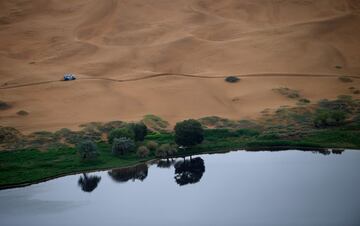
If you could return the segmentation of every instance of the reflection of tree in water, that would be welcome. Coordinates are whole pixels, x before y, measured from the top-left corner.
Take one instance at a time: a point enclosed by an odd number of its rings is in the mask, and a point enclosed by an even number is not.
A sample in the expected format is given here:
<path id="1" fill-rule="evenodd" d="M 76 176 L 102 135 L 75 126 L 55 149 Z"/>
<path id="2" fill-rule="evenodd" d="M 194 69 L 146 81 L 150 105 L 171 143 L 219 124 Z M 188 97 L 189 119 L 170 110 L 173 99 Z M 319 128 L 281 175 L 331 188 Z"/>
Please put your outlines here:
<path id="1" fill-rule="evenodd" d="M 199 182 L 202 177 L 205 170 L 204 160 L 199 157 L 194 158 L 194 159 L 190 158 L 190 160 L 183 160 L 176 162 L 174 166 L 175 168 L 175 177 L 176 183 L 180 185 L 181 186 L 189 184 L 193 184 Z"/>
<path id="2" fill-rule="evenodd" d="M 148 174 L 148 166 L 145 164 L 141 164 L 133 167 L 122 168 L 120 169 L 115 169 L 108 172 L 109 175 L 114 181 L 122 183 L 122 182 L 126 182 L 130 180 L 134 181 L 137 180 L 143 181 L 147 176 Z"/>
<path id="3" fill-rule="evenodd" d="M 169 159 L 165 159 L 167 160 L 159 160 L 157 164 L 157 167 L 162 168 L 170 168 L 173 164 L 174 166 L 175 161 L 171 159 L 171 160 Z"/>
<path id="4" fill-rule="evenodd" d="M 85 173 L 81 176 L 80 177 L 78 181 L 78 184 L 84 192 L 92 192 L 97 187 L 99 182 L 100 182 L 101 178 L 100 176 L 92 175 L 88 175 Z"/>

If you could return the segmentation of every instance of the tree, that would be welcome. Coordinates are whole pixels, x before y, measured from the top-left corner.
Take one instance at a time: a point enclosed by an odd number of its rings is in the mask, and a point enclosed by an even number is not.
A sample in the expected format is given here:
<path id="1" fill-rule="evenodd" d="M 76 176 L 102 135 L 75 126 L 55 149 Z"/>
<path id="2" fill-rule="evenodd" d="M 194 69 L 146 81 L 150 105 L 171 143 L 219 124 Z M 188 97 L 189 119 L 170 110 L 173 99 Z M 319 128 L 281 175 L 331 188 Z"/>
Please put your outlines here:
<path id="1" fill-rule="evenodd" d="M 113 130 L 112 130 L 109 135 L 109 139 L 108 139 L 110 144 L 112 144 L 115 138 L 120 138 L 125 137 L 134 140 L 135 138 L 135 136 L 134 131 L 127 128 L 117 128 Z"/>
<path id="2" fill-rule="evenodd" d="M 135 141 L 143 141 L 145 137 L 147 134 L 147 128 L 145 124 L 141 122 L 142 123 L 132 123 L 129 125 L 129 129 L 130 127 L 132 131 L 133 130 L 135 136 L 133 137 L 135 137 Z"/>
<path id="3" fill-rule="evenodd" d="M 141 157 L 143 158 L 148 156 L 149 154 L 149 149 L 145 146 L 140 146 L 137 150 L 136 154 L 140 157 Z"/>
<path id="4" fill-rule="evenodd" d="M 177 123 L 175 127 L 175 142 L 179 145 L 187 147 L 192 146 L 193 146 L 202 142 L 204 138 L 204 133 L 203 129 L 201 125 L 198 121 L 191 119 L 181 122 Z"/>
<path id="5" fill-rule="evenodd" d="M 97 187 L 99 182 L 100 182 L 101 178 L 101 177 L 95 175 L 91 175 L 89 176 L 85 173 L 82 174 L 84 175 L 79 177 L 78 183 L 81 188 L 84 192 L 92 192 Z"/>
<path id="6" fill-rule="evenodd" d="M 113 142 L 112 151 L 113 154 L 118 155 L 122 155 L 127 153 L 133 150 L 135 146 L 135 145 L 134 141 L 126 137 L 122 137 L 120 138 L 115 138 Z"/>
<path id="7" fill-rule="evenodd" d="M 90 140 L 80 142 L 77 146 L 77 149 L 80 155 L 83 160 L 95 159 L 98 155 L 97 147 L 96 147 L 95 143 Z"/>

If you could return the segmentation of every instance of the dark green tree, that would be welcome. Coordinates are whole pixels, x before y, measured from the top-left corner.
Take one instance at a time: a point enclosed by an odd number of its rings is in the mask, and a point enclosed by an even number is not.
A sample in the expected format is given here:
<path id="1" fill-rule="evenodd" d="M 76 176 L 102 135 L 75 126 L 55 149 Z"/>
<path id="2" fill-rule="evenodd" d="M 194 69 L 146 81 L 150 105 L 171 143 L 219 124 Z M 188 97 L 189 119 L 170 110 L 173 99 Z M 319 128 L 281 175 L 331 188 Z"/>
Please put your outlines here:
<path id="1" fill-rule="evenodd" d="M 204 132 L 202 127 L 200 123 L 197 121 L 193 119 L 189 119 L 181 122 L 178 122 L 175 127 L 175 142 L 179 145 L 187 147 L 192 146 L 199 144 L 203 141 L 204 137 Z"/>
<path id="2" fill-rule="evenodd" d="M 129 126 L 130 129 L 133 130 L 134 134 L 135 141 L 142 141 L 144 140 L 146 135 L 147 135 L 147 130 L 148 132 L 146 125 L 144 123 L 140 122 L 141 123 L 131 123 Z"/>

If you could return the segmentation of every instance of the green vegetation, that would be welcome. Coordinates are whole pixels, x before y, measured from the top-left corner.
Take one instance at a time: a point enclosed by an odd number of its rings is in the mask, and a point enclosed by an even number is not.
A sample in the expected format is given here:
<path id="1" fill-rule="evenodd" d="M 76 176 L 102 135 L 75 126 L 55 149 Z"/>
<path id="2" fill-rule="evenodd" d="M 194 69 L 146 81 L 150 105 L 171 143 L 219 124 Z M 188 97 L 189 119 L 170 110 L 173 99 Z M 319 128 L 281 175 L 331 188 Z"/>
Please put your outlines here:
<path id="1" fill-rule="evenodd" d="M 199 144 L 203 141 L 204 138 L 203 133 L 203 129 L 201 125 L 198 121 L 191 119 L 183 121 L 177 123 L 174 129 L 175 131 L 175 142 L 179 145 L 186 147 L 190 147 Z"/>
<path id="2" fill-rule="evenodd" d="M 112 143 L 112 153 L 115 155 L 123 155 L 128 153 L 134 149 L 135 148 L 135 144 L 133 140 L 127 137 L 122 137 L 118 138 L 115 138 Z"/>
<path id="3" fill-rule="evenodd" d="M 148 156 L 150 152 L 148 148 L 145 146 L 140 146 L 137 150 L 136 155 L 142 158 L 143 158 Z"/>
<path id="4" fill-rule="evenodd" d="M 135 139 L 135 135 L 134 131 L 127 128 L 116 128 L 110 132 L 108 140 L 109 140 L 109 143 L 113 143 L 114 139 L 119 138 L 123 138 L 123 137 L 134 140 Z"/>
<path id="5" fill-rule="evenodd" d="M 225 78 L 225 81 L 231 83 L 235 83 L 239 81 L 241 79 L 235 76 L 229 76 Z"/>
<path id="6" fill-rule="evenodd" d="M 147 128 L 145 124 L 141 122 L 139 123 L 130 123 L 129 127 L 132 131 L 133 129 L 135 141 L 142 141 L 144 140 L 146 135 L 147 135 Z"/>
<path id="7" fill-rule="evenodd" d="M 15 129 L 8 127 L 0 127 L 0 149 L 13 151 L 0 151 L 0 187 L 31 182 L 66 174 L 91 170 L 129 166 L 137 163 L 155 158 L 169 158 L 180 156 L 231 150 L 243 149 L 332 148 L 360 148 L 360 101 L 353 99 L 349 96 L 340 96 L 334 100 L 322 100 L 315 104 L 310 104 L 293 107 L 282 107 L 254 121 L 235 121 L 212 116 L 196 120 L 188 120 L 178 123 L 173 132 L 150 129 L 143 141 L 139 139 L 135 142 L 135 132 L 132 138 L 125 136 L 134 125 L 118 121 L 103 124 L 94 122 L 84 125 L 82 130 L 77 132 L 66 129 L 62 129 L 53 133 L 45 131 L 24 135 Z M 127 132 L 113 138 L 113 144 L 109 143 L 107 137 L 114 131 L 118 130 Z M 87 181 L 84 175 L 83 185 L 85 189 L 90 190 L 85 186 Z M 188 147 L 178 149 L 175 142 L 179 145 Z"/>
<path id="8" fill-rule="evenodd" d="M 82 160 L 91 160 L 95 159 L 98 155 L 96 144 L 92 141 L 88 140 L 87 141 L 83 141 L 78 144 L 77 149 L 80 156 Z"/>
<path id="9" fill-rule="evenodd" d="M 155 131 L 166 132 L 169 126 L 169 123 L 166 121 L 157 116 L 153 115 L 149 114 L 151 115 L 145 115 L 142 121 L 147 127 L 148 128 Z"/>

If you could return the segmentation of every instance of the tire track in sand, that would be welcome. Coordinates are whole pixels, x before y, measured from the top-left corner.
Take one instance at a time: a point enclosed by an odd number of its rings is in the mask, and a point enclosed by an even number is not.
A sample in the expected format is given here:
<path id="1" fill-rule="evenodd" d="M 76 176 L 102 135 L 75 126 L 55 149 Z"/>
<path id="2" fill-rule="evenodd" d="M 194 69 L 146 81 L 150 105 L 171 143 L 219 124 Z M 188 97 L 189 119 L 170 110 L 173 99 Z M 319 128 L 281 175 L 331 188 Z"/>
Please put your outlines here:
<path id="1" fill-rule="evenodd" d="M 124 79 L 102 78 L 77 78 L 77 80 L 98 80 L 123 83 L 128 82 L 132 82 L 161 77 L 173 76 L 184 77 L 194 78 L 207 79 L 221 79 L 225 78 L 229 76 L 234 76 L 239 78 L 260 77 L 286 77 L 290 78 L 297 77 L 320 78 L 330 78 L 339 77 L 342 75 L 334 74 L 314 74 L 280 73 L 267 73 L 245 74 L 240 74 L 221 76 L 211 76 L 191 74 L 173 73 L 159 73 L 155 74 L 152 74 L 141 77 L 135 78 Z M 0 86 L 0 89 L 4 90 L 5 89 L 11 89 L 25 87 L 33 86 L 51 84 L 49 83 L 65 82 L 62 80 L 49 80 L 45 81 L 36 82 L 11 85 L 4 85 Z M 360 79 L 360 76 L 352 75 L 354 76 L 345 76 L 354 79 Z"/>

